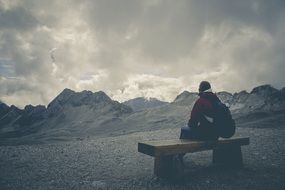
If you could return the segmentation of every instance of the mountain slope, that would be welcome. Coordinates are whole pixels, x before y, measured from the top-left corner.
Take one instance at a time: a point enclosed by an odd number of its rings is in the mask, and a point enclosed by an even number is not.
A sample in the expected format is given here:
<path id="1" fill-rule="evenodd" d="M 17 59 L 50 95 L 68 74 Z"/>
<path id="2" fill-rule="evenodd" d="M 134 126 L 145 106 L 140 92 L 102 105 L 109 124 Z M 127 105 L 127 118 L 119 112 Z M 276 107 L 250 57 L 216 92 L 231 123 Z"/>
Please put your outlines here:
<path id="1" fill-rule="evenodd" d="M 133 113 L 131 108 L 116 101 L 111 100 L 105 93 L 101 91 L 93 93 L 89 91 L 75 92 L 69 89 L 64 89 L 46 108 L 43 106 L 27 106 L 22 111 L 14 106 L 9 107 L 1 104 L 2 107 L 1 114 L 8 110 L 8 112 L 4 116 L 0 118 L 0 136 L 3 138 L 16 138 L 23 137 L 27 139 L 62 138 L 69 137 L 93 135 L 101 130 L 100 127 L 111 121 L 119 120 L 119 117 L 125 114 Z"/>
<path id="2" fill-rule="evenodd" d="M 198 93 L 188 92 L 189 91 L 184 91 L 176 97 L 172 103 L 178 105 L 187 106 L 191 106 L 198 97 Z"/>
<path id="3" fill-rule="evenodd" d="M 156 100 L 152 101 L 145 101 L 145 99 L 139 98 L 132 100 L 126 102 L 133 103 L 134 112 L 131 107 L 113 100 L 101 91 L 94 93 L 90 91 L 75 92 L 69 89 L 64 89 L 46 108 L 43 106 L 35 106 L 27 105 L 25 109 L 21 110 L 14 106 L 8 106 L 2 102 L 0 105 L 0 145 L 11 140 L 20 143 L 27 143 L 50 142 L 62 140 L 68 140 L 76 138 L 85 138 L 89 136 L 97 137 L 119 135 L 132 132 L 171 128 L 179 128 L 186 125 L 193 105 L 195 101 L 198 97 L 198 93 L 185 91 L 178 95 L 173 102 L 169 103 L 160 102 Z M 278 90 L 268 85 L 263 85 L 253 89 L 250 93 L 243 91 L 233 94 L 226 92 L 218 92 L 217 94 L 221 101 L 228 104 L 234 117 L 239 123 L 244 122 L 253 122 L 258 119 L 275 118 L 280 119 L 285 111 L 285 106 L 284 89 Z M 273 121 L 269 119 L 265 121 Z"/>
<path id="4" fill-rule="evenodd" d="M 167 102 L 161 101 L 155 98 L 151 98 L 147 99 L 143 97 L 140 97 L 136 98 L 123 102 L 123 104 L 128 106 L 132 108 L 134 111 L 138 111 L 145 110 L 151 108 L 162 106 L 168 104 Z"/>

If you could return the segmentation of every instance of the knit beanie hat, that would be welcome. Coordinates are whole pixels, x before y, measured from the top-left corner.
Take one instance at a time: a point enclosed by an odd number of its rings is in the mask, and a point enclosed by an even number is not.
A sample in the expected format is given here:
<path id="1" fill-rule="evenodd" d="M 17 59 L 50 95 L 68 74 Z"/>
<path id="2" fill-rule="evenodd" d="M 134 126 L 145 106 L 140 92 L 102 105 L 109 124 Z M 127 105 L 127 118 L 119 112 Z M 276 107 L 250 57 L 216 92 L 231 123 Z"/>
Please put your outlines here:
<path id="1" fill-rule="evenodd" d="M 211 86 L 209 82 L 207 81 L 202 81 L 199 86 L 199 92 L 203 92 L 211 88 Z"/>

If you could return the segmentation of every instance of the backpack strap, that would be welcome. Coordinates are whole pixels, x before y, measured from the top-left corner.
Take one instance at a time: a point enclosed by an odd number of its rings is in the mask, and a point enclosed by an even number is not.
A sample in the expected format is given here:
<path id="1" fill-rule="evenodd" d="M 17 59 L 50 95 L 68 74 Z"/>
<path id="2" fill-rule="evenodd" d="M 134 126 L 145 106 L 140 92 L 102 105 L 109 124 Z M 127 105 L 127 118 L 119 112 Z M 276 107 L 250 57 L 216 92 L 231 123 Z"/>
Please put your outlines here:
<path id="1" fill-rule="evenodd" d="M 207 116 L 204 114 L 205 119 L 209 122 L 212 123 L 214 122 L 214 118 Z"/>

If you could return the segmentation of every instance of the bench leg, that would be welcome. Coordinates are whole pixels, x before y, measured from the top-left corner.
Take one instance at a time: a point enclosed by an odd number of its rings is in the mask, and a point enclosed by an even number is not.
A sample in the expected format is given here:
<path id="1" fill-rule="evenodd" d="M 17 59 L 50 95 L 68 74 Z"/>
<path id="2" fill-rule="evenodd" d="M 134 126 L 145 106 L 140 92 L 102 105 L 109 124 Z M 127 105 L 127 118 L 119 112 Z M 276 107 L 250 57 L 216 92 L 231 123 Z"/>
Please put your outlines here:
<path id="1" fill-rule="evenodd" d="M 213 163 L 216 164 L 221 165 L 232 168 L 240 168 L 243 166 L 243 162 L 241 148 L 240 146 L 224 146 L 226 147 L 221 147 L 213 150 Z"/>
<path id="2" fill-rule="evenodd" d="M 173 156 L 171 155 L 169 156 L 159 156 L 155 157 L 154 164 L 154 174 L 159 177 L 163 178 L 167 177 L 171 175 L 173 170 Z"/>
<path id="3" fill-rule="evenodd" d="M 179 156 L 180 155 L 168 155 L 166 156 L 159 156 L 155 157 L 154 164 L 154 173 L 157 177 L 161 178 L 165 178 L 172 179 L 176 177 L 178 177 L 183 174 L 183 162 Z"/>

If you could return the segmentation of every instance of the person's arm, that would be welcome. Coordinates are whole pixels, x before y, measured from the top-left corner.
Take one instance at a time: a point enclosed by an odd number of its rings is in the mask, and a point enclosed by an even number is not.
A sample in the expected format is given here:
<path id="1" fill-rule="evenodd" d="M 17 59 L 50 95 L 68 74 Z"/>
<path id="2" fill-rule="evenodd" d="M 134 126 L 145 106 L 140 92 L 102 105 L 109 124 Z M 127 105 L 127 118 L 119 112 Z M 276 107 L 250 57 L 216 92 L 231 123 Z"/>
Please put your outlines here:
<path id="1" fill-rule="evenodd" d="M 193 127 L 198 125 L 200 115 L 201 109 L 201 105 L 200 105 L 201 103 L 199 98 L 195 103 L 191 112 L 191 114 L 190 118 L 188 122 L 188 127 Z"/>

